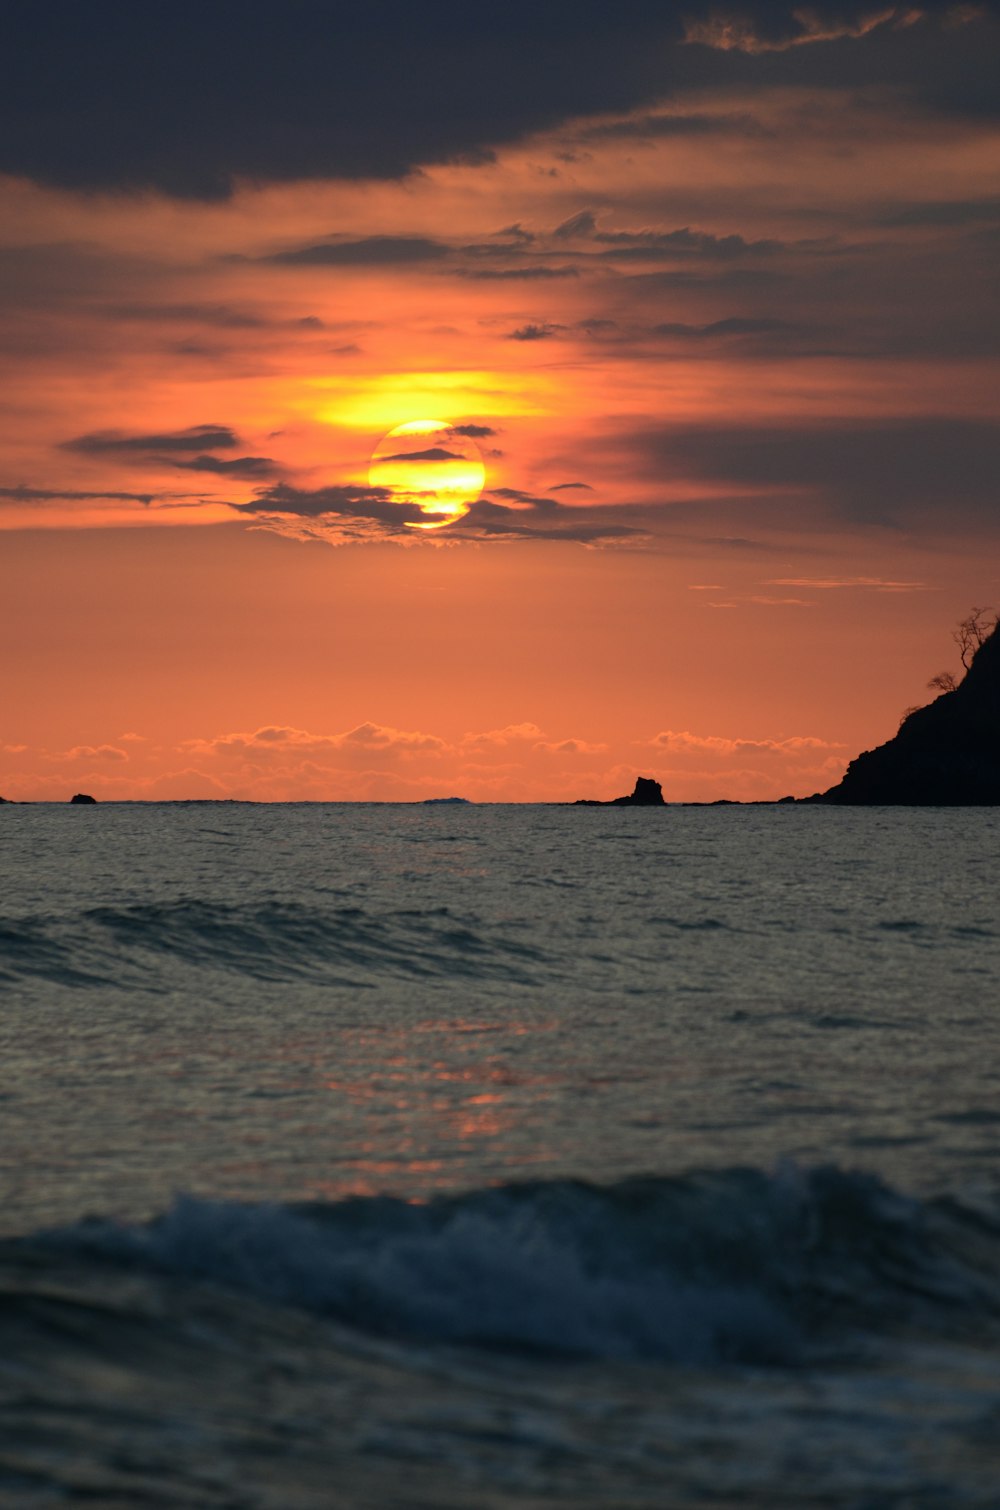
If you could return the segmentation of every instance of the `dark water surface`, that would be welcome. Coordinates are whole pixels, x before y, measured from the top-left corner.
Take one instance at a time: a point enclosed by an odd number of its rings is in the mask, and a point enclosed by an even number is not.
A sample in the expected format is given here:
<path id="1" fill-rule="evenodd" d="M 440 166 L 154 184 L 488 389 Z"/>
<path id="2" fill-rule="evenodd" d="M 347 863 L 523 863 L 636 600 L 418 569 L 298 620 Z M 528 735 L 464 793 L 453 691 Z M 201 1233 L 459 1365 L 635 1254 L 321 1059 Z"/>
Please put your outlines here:
<path id="1" fill-rule="evenodd" d="M 260 1506 L 365 1505 L 996 1507 L 1000 1502 L 1000 814 L 997 810 L 629 809 L 364 805 L 9 807 L 0 811 L 0 1168 L 0 1387 L 12 1445 L 0 1449 L 0 1503 Z"/>

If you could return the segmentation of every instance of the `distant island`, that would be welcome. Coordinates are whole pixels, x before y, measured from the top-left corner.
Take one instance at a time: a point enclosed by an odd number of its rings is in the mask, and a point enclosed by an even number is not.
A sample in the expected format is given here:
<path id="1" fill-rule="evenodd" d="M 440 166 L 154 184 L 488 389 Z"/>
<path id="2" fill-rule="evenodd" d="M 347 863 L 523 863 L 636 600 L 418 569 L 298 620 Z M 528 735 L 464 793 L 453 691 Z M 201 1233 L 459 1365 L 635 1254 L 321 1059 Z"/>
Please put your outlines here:
<path id="1" fill-rule="evenodd" d="M 458 804 L 470 805 L 471 800 L 461 796 L 448 796 L 446 797 L 434 797 L 421 800 L 424 805 L 443 805 Z"/>
<path id="2" fill-rule="evenodd" d="M 843 779 L 833 788 L 802 801 L 843 805 L 908 805 L 973 806 L 1000 805 L 1000 623 L 983 624 L 984 611 L 976 609 L 955 633 L 968 669 L 958 685 L 944 672 L 929 685 L 947 688 L 931 704 L 907 712 L 896 736 L 876 748 L 863 753 L 850 763 Z"/>

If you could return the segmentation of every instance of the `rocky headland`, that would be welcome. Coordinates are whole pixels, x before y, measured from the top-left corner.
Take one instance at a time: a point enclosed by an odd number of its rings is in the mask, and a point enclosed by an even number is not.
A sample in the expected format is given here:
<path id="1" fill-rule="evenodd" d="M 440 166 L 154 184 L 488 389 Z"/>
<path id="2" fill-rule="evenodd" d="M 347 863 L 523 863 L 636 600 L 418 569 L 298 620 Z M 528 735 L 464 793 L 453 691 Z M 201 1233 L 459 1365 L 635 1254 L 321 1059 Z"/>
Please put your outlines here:
<path id="1" fill-rule="evenodd" d="M 908 713 L 894 738 L 852 760 L 840 784 L 805 801 L 847 805 L 1000 805 L 1000 626 L 995 626 L 976 651 L 963 680 L 954 690 L 946 691 L 930 704 Z"/>

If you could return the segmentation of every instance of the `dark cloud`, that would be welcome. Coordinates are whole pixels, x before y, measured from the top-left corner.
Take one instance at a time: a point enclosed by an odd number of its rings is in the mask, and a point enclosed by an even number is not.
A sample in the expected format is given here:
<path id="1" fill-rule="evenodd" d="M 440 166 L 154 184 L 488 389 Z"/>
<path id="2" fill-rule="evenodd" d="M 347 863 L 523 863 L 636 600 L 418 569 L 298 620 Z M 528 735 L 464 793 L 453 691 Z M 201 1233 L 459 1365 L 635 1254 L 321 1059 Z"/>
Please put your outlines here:
<path id="1" fill-rule="evenodd" d="M 314 490 L 300 489 L 281 482 L 258 492 L 250 502 L 230 504 L 234 509 L 246 515 L 263 517 L 277 515 L 303 519 L 333 518 L 338 520 L 361 521 L 384 525 L 392 532 L 412 533 L 404 529 L 407 523 L 427 523 L 447 516 L 427 515 L 415 504 L 397 502 L 390 489 L 381 487 L 360 488 L 347 485 L 333 485 Z"/>
<path id="2" fill-rule="evenodd" d="M 349 241 L 332 242 L 306 246 L 274 254 L 264 259 L 274 264 L 343 267 L 382 266 L 395 266 L 440 260 L 449 254 L 450 248 L 443 243 L 427 238 L 415 236 L 388 236 L 380 235 Z"/>
<path id="3" fill-rule="evenodd" d="M 460 269 L 460 275 L 467 278 L 479 280 L 515 281 L 520 280 L 541 280 L 575 278 L 579 276 L 579 270 L 572 265 L 556 266 L 542 264 L 506 269 L 490 269 L 484 268 Z"/>
<path id="4" fill-rule="evenodd" d="M 0 487 L 0 498 L 23 503 L 95 501 L 115 501 L 136 502 L 147 506 L 153 502 L 157 495 L 109 491 L 74 491 L 41 489 L 24 486 L 16 487 Z"/>
<path id="5" fill-rule="evenodd" d="M 594 232 L 596 225 L 596 218 L 591 210 L 582 210 L 560 223 L 553 232 L 553 236 L 557 239 L 564 240 L 589 236 Z"/>
<path id="6" fill-rule="evenodd" d="M 496 429 L 487 425 L 472 423 L 449 426 L 449 432 L 456 435 L 474 439 L 488 438 L 499 433 Z"/>
<path id="7" fill-rule="evenodd" d="M 555 500 L 547 497 L 540 497 L 519 489 L 504 487 L 499 487 L 492 490 L 492 497 L 530 505 L 535 508 L 555 511 L 559 506 Z"/>
<path id="8" fill-rule="evenodd" d="M 714 114 L 694 113 L 652 114 L 589 126 L 577 134 L 576 141 L 591 142 L 639 139 L 648 141 L 680 137 L 729 136 L 757 137 L 770 135 L 771 131 L 749 113 L 722 113 Z"/>
<path id="9" fill-rule="evenodd" d="M 467 514 L 439 534 L 421 536 L 407 525 L 443 522 L 447 516 L 426 514 L 417 505 L 396 503 L 389 489 L 333 486 L 311 491 L 280 484 L 260 490 L 252 502 L 229 505 L 236 511 L 275 531 L 337 542 L 404 539 L 410 544 L 529 540 L 550 540 L 589 545 L 637 542 L 648 537 L 648 527 L 616 509 L 566 508 L 553 498 L 513 489 L 499 489 L 473 502 Z"/>
<path id="10" fill-rule="evenodd" d="M 497 237 L 506 237 L 515 242 L 525 245 L 533 243 L 536 239 L 535 234 L 527 230 L 519 223 L 514 223 L 494 233 Z"/>
<path id="11" fill-rule="evenodd" d="M 155 261 L 71 241 L 60 241 L 0 247 L 0 301 L 20 310 L 30 306 L 48 314 L 52 309 L 101 299 L 120 300 L 129 293 L 139 296 L 155 279 L 159 271 Z"/>
<path id="12" fill-rule="evenodd" d="M 208 455 L 200 455 L 188 460 L 170 460 L 167 464 L 178 470 L 206 473 L 248 480 L 262 480 L 276 474 L 277 467 L 271 458 L 248 456 L 224 460 Z M 155 456 L 150 461 L 163 464 L 164 459 Z"/>
<path id="13" fill-rule="evenodd" d="M 963 7 L 946 0 L 924 0 L 918 8 L 886 7 L 882 20 L 863 37 L 850 34 L 874 8 L 842 3 L 822 7 L 732 6 L 728 13 L 745 22 L 750 47 L 694 45 L 685 49 L 685 88 L 693 89 L 795 88 L 890 91 L 925 112 L 965 119 L 996 119 L 1000 112 L 1000 93 L 996 85 L 996 56 L 1000 41 L 998 0 Z M 810 19 L 828 32 L 828 40 L 802 46 Z M 774 50 L 754 49 L 755 37 Z"/>
<path id="14" fill-rule="evenodd" d="M 772 268 L 758 268 L 715 262 L 673 270 L 659 270 L 625 275 L 627 281 L 645 296 L 655 292 L 680 289 L 709 290 L 722 294 L 734 294 L 746 291 L 775 291 L 792 281 L 790 273 Z"/>
<path id="15" fill-rule="evenodd" d="M 998 113 L 994 50 L 986 21 L 942 25 L 941 18 L 975 15 L 945 0 L 922 0 L 923 19 L 902 27 L 910 6 L 888 6 L 885 20 L 865 37 L 855 35 L 871 14 L 870 0 L 835 0 L 802 8 L 793 0 L 691 0 L 682 8 L 650 0 L 609 7 L 604 0 L 577 0 L 572 7 L 527 0 L 472 6 L 465 0 L 375 0 L 356 6 L 285 0 L 279 11 L 262 0 L 136 4 L 134 0 L 6 0 L 0 71 L 0 171 L 78 190 L 146 190 L 202 200 L 226 197 L 237 183 L 319 178 L 394 178 L 430 162 L 489 162 L 493 148 L 566 121 L 650 107 L 681 89 L 751 84 L 864 86 L 877 83 L 911 91 L 929 108 L 966 115 Z M 982 0 L 978 10 L 996 14 L 998 0 Z M 735 22 L 724 35 L 716 21 Z"/>
<path id="16" fill-rule="evenodd" d="M 222 329 L 252 329 L 264 327 L 269 323 L 259 316 L 223 305 L 134 303 L 128 304 L 109 305 L 102 312 L 106 317 L 118 320 L 172 324 L 201 324 Z"/>
<path id="17" fill-rule="evenodd" d="M 791 500 L 784 505 L 802 522 L 803 501 L 819 501 L 831 519 L 856 525 L 877 525 L 894 529 L 956 530 L 970 526 L 1000 525 L 1000 496 L 996 490 L 1000 467 L 1000 422 L 932 417 L 878 421 L 847 420 L 779 426 L 709 426 L 645 434 L 637 439 L 651 477 L 708 481 L 741 491 L 770 490 Z"/>
<path id="18" fill-rule="evenodd" d="M 116 431 L 92 432 L 63 443 L 63 449 L 85 454 L 105 455 L 157 452 L 201 452 L 236 448 L 241 442 L 229 427 L 209 424 L 178 431 L 138 435 L 126 435 Z"/>
<path id="19" fill-rule="evenodd" d="M 594 241 L 612 249 L 602 255 L 619 259 L 642 259 L 651 260 L 695 257 L 713 260 L 729 261 L 749 255 L 771 255 L 783 249 L 783 243 L 769 239 L 749 241 L 737 233 L 721 236 L 684 227 L 668 232 L 645 230 L 638 232 L 607 232 L 595 234 Z"/>
<path id="20" fill-rule="evenodd" d="M 885 212 L 876 223 L 889 227 L 959 227 L 1000 223 L 1000 198 L 966 200 L 931 201 L 902 206 Z"/>
<path id="21" fill-rule="evenodd" d="M 552 493 L 575 490 L 592 492 L 593 490 L 589 485 L 579 482 L 570 482 L 556 485 L 550 490 Z"/>
<path id="22" fill-rule="evenodd" d="M 454 461 L 461 461 L 466 459 L 461 453 L 450 451 L 441 447 L 432 447 L 423 450 L 399 453 L 377 458 L 377 462 L 411 462 L 428 463 Z"/>
<path id="23" fill-rule="evenodd" d="M 464 257 L 474 259 L 487 259 L 497 262 L 503 260 L 508 262 L 521 256 L 527 248 L 521 244 L 509 242 L 489 242 L 485 243 L 470 243 L 459 246 L 458 251 Z"/>
<path id="24" fill-rule="evenodd" d="M 450 527 L 448 533 L 469 539 L 505 541 L 522 540 L 543 540 L 590 545 L 635 543 L 648 537 L 646 529 L 624 520 L 614 509 L 593 510 L 564 507 L 550 497 L 540 497 L 509 489 L 498 489 L 474 503 L 465 517 L 455 526 Z M 496 502 L 498 498 L 515 502 L 518 507 L 511 508 L 507 502 Z"/>
<path id="25" fill-rule="evenodd" d="M 651 334 L 697 341 L 732 336 L 777 336 L 802 332 L 804 328 L 791 322 L 775 318 L 752 318 L 731 317 L 702 325 L 696 325 L 680 323 L 662 323 L 651 328 Z"/>
<path id="26" fill-rule="evenodd" d="M 563 327 L 559 325 L 544 323 L 529 323 L 512 331 L 508 334 L 507 339 L 523 342 L 532 342 L 554 338 Z"/>

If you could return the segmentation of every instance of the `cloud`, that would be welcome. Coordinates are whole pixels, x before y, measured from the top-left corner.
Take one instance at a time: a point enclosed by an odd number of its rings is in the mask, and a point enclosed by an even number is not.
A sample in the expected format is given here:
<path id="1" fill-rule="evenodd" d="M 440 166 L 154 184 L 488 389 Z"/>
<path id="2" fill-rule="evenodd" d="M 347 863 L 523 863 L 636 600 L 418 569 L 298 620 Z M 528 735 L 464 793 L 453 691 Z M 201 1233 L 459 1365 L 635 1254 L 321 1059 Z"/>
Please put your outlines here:
<path id="1" fill-rule="evenodd" d="M 1000 421 L 928 416 L 906 419 L 805 421 L 779 425 L 706 425 L 664 430 L 635 439 L 639 450 L 646 449 L 648 472 L 659 479 L 698 479 L 753 494 L 771 493 L 774 499 L 796 500 L 801 524 L 803 499 L 811 498 L 840 522 L 894 529 L 933 529 L 953 534 L 962 529 L 1000 526 L 1000 502 L 995 481 L 1000 474 Z"/>
<path id="2" fill-rule="evenodd" d="M 390 488 L 334 485 L 310 491 L 279 483 L 259 490 L 253 500 L 228 504 L 235 511 L 254 520 L 257 526 L 302 540 L 322 540 L 335 545 L 390 540 L 414 546 L 438 547 L 465 543 L 510 542 L 521 540 L 551 540 L 592 546 L 635 543 L 647 538 L 647 525 L 628 522 L 622 509 L 566 507 L 554 498 L 534 495 L 515 489 L 497 489 L 471 503 L 466 516 L 441 531 L 415 531 L 406 526 L 448 520 L 448 514 L 427 514 L 414 502 L 399 503 Z"/>
<path id="3" fill-rule="evenodd" d="M 721 9 L 701 18 L 691 18 L 687 25 L 687 40 L 725 51 L 735 50 L 751 54 L 769 51 L 780 51 L 803 45 L 849 37 L 860 37 L 896 18 L 903 19 L 909 14 L 901 7 L 889 6 L 881 10 L 859 5 L 799 8 L 789 12 L 782 6 L 772 6 L 769 13 L 760 7 L 746 9 L 742 13 Z"/>
<path id="4" fill-rule="evenodd" d="M 552 755 L 594 755 L 607 752 L 609 745 L 602 743 L 594 743 L 571 737 L 562 740 L 552 741 L 545 740 L 537 742 L 533 747 L 537 751 Z"/>
<path id="5" fill-rule="evenodd" d="M 446 244 L 425 237 L 377 235 L 356 240 L 314 244 L 274 254 L 262 260 L 280 265 L 348 267 L 384 267 L 437 261 L 449 255 L 450 249 Z"/>
<path id="6" fill-rule="evenodd" d="M 134 303 L 110 305 L 99 311 L 104 317 L 115 320 L 172 324 L 201 324 L 222 329 L 258 329 L 270 323 L 259 316 L 225 305 Z"/>
<path id="7" fill-rule="evenodd" d="M 574 140 L 589 143 L 620 140 L 648 140 L 724 135 L 757 137 L 771 135 L 767 127 L 748 112 L 730 113 L 667 113 L 645 114 L 588 126 L 577 133 Z"/>
<path id="8" fill-rule="evenodd" d="M 927 590 L 927 584 L 917 581 L 904 581 L 873 577 L 798 577 L 769 579 L 769 585 L 802 587 L 819 590 L 856 589 L 893 593 L 922 591 Z"/>
<path id="9" fill-rule="evenodd" d="M 648 538 L 648 524 L 638 525 L 627 522 L 624 513 L 615 507 L 601 509 L 575 507 L 567 508 L 551 497 L 535 497 L 510 489 L 497 489 L 473 503 L 464 519 L 447 533 L 456 533 L 458 538 L 501 541 L 525 540 L 573 542 L 590 546 L 635 543 Z M 498 497 L 516 502 L 516 508 L 497 502 Z"/>
<path id="10" fill-rule="evenodd" d="M 158 495 L 118 491 L 41 489 L 23 486 L 16 487 L 0 487 L 0 498 L 22 503 L 109 501 L 135 502 L 145 505 L 151 504 Z"/>
<path id="11" fill-rule="evenodd" d="M 585 491 L 592 492 L 593 490 L 590 485 L 580 482 L 569 482 L 556 485 L 550 490 L 551 492 L 574 491 Z"/>
<path id="12" fill-rule="evenodd" d="M 247 480 L 261 480 L 273 476 L 277 470 L 276 463 L 269 457 L 248 456 L 224 460 L 207 455 L 201 455 L 188 460 L 170 460 L 167 464 L 176 469 L 232 477 Z M 155 457 L 149 460 L 160 464 L 161 458 Z"/>
<path id="13" fill-rule="evenodd" d="M 459 276 L 470 279 L 484 281 L 519 281 L 566 279 L 579 277 L 579 270 L 573 265 L 552 266 L 545 263 L 531 266 L 504 269 L 488 268 L 458 268 Z"/>
<path id="14" fill-rule="evenodd" d="M 510 332 L 507 339 L 523 342 L 533 342 L 553 338 L 565 327 L 559 325 L 543 323 L 538 324 L 527 324 Z"/>
<path id="15" fill-rule="evenodd" d="M 772 239 L 748 240 L 736 233 L 721 236 L 684 227 L 667 232 L 649 230 L 596 233 L 593 240 L 609 249 L 601 254 L 607 258 L 646 260 L 693 258 L 722 261 L 730 261 L 748 256 L 771 255 L 783 250 L 783 243 Z"/>
<path id="16" fill-rule="evenodd" d="M 336 751 L 413 753 L 440 753 L 448 748 L 446 742 L 435 735 L 366 722 L 340 733 L 320 734 L 292 726 L 267 725 L 250 732 L 227 733 L 210 738 L 189 741 L 185 747 L 199 754 L 275 756 Z"/>
<path id="17" fill-rule="evenodd" d="M 381 456 L 377 458 L 378 462 L 413 462 L 428 463 L 465 460 L 461 453 L 450 451 L 441 447 L 433 447 L 420 451 L 397 453 L 387 456 Z"/>
<path id="18" fill-rule="evenodd" d="M 881 225 L 889 227 L 962 227 L 970 225 L 1000 223 L 1000 198 L 993 197 L 963 200 L 927 201 L 896 207 L 883 213 L 878 220 Z"/>
<path id="19" fill-rule="evenodd" d="M 677 752 L 707 752 L 724 755 L 783 755 L 789 757 L 799 757 L 805 752 L 843 750 L 843 745 L 812 736 L 792 736 L 781 739 L 749 739 L 695 734 L 686 730 L 681 731 L 665 730 L 654 736 L 649 742 L 652 747 Z"/>
<path id="20" fill-rule="evenodd" d="M 252 501 L 229 504 L 233 509 L 243 514 L 268 519 L 285 517 L 312 520 L 324 519 L 366 525 L 373 538 L 379 534 L 414 535 L 404 527 L 409 523 L 426 523 L 435 517 L 443 519 L 448 516 L 428 516 L 415 504 L 398 502 L 390 489 L 382 487 L 361 487 L 349 485 L 332 485 L 313 490 L 299 489 L 283 482 L 257 492 Z"/>
<path id="21" fill-rule="evenodd" d="M 324 179 L 399 178 L 422 166 L 444 162 L 489 163 L 496 147 L 569 122 L 651 108 L 678 91 L 751 83 L 907 87 L 928 107 L 953 113 L 996 115 L 994 0 L 963 8 L 942 0 L 924 0 L 919 10 L 890 4 L 879 10 L 859 0 L 826 0 L 804 8 L 790 0 L 747 0 L 721 7 L 712 0 L 691 0 L 681 9 L 658 0 L 632 0 L 626 7 L 581 0 L 571 10 L 520 0 L 497 6 L 438 0 L 431 9 L 400 0 L 350 7 L 286 0 L 279 25 L 267 5 L 233 7 L 177 4 L 155 10 L 124 0 L 90 0 L 86 5 L 60 5 L 56 28 L 49 6 L 8 5 L 0 73 L 0 171 L 73 190 L 151 190 L 181 198 L 210 200 L 228 197 L 238 184 Z"/>
<path id="22" fill-rule="evenodd" d="M 557 225 L 552 234 L 556 239 L 565 240 L 589 236 L 594 232 L 596 225 L 596 216 L 589 210 L 582 210 Z"/>
<path id="23" fill-rule="evenodd" d="M 675 322 L 662 323 L 651 327 L 651 334 L 689 340 L 709 340 L 720 337 L 741 337 L 763 335 L 771 336 L 798 333 L 804 328 L 786 320 L 774 318 L 751 318 L 729 317 L 702 325 L 694 325 Z"/>
<path id="24" fill-rule="evenodd" d="M 533 743 L 543 740 L 545 736 L 539 726 L 532 722 L 524 722 L 482 732 L 465 734 L 462 743 L 464 748 L 469 750 L 486 749 L 499 746 L 504 747 L 514 744 Z"/>
<path id="25" fill-rule="evenodd" d="M 82 454 L 113 455 L 117 453 L 166 452 L 199 452 L 235 448 L 241 443 L 230 427 L 206 424 L 179 431 L 132 435 L 113 430 L 89 433 L 63 443 L 61 448 Z"/>
<path id="26" fill-rule="evenodd" d="M 120 763 L 129 761 L 129 756 L 126 751 L 108 744 L 103 744 L 98 746 L 80 745 L 67 750 L 61 755 L 52 758 L 70 763 L 98 760 Z"/>
<path id="27" fill-rule="evenodd" d="M 536 239 L 535 234 L 527 230 L 519 223 L 514 223 L 493 233 L 497 237 L 506 237 L 523 245 L 531 245 Z"/>
<path id="28" fill-rule="evenodd" d="M 475 439 L 492 437 L 499 433 L 495 428 L 482 424 L 471 423 L 449 426 L 449 433 L 459 436 Z"/>

